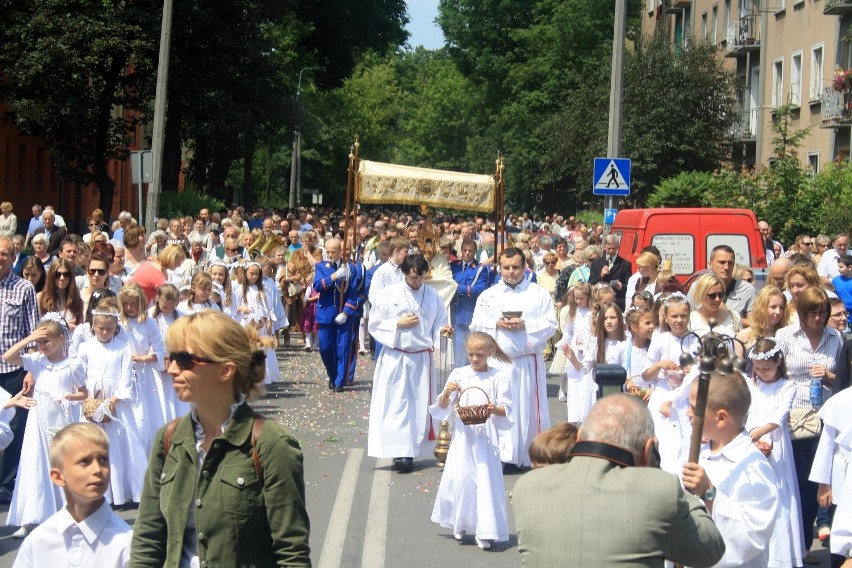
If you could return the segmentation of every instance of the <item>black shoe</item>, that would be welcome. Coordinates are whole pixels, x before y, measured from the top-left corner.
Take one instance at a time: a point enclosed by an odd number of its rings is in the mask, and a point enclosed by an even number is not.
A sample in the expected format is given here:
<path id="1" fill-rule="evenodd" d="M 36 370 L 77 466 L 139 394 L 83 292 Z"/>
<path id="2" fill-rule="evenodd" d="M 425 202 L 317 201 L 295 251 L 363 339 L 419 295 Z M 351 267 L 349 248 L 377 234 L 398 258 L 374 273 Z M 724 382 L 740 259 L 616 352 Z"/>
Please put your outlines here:
<path id="1" fill-rule="evenodd" d="M 399 461 L 395 463 L 397 470 L 402 473 L 410 473 L 413 469 L 413 458 L 409 457 L 405 457 L 401 458 L 397 458 Z"/>
<path id="2" fill-rule="evenodd" d="M 334 389 L 335 386 L 333 381 L 331 380 L 329 380 L 328 383 L 328 389 Z"/>
<path id="3" fill-rule="evenodd" d="M 333 388 L 333 392 L 337 393 L 341 393 L 344 392 L 344 387 L 342 386 L 338 386 Z"/>
<path id="4" fill-rule="evenodd" d="M 9 489 L 5 488 L 0 488 L 0 505 L 7 505 L 11 504 L 12 498 L 12 493 Z"/>

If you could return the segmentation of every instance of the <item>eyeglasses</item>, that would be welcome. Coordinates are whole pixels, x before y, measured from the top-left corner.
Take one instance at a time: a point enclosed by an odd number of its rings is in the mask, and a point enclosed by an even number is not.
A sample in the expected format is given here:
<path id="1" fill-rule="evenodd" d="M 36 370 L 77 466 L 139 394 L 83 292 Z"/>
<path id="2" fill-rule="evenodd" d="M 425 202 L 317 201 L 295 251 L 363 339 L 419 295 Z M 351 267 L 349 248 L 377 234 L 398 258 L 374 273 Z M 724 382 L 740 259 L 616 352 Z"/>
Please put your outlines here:
<path id="1" fill-rule="evenodd" d="M 89 268 L 88 270 L 88 274 L 90 275 L 94 275 L 96 274 L 102 276 L 106 274 L 107 273 L 107 269 L 103 269 Z"/>
<path id="2" fill-rule="evenodd" d="M 812 318 L 817 317 L 822 318 L 826 316 L 828 312 L 825 310 L 810 310 L 805 313 L 808 318 Z"/>
<path id="3" fill-rule="evenodd" d="M 723 292 L 714 292 L 712 293 L 707 293 L 706 295 L 708 298 L 716 300 L 717 299 L 724 299 L 725 295 Z"/>
<path id="4" fill-rule="evenodd" d="M 846 311 L 841 311 L 843 312 L 832 313 L 830 317 L 846 319 L 848 316 L 848 312 Z"/>
<path id="5" fill-rule="evenodd" d="M 71 273 L 67 271 L 58 271 L 54 274 L 54 278 L 57 279 L 67 278 L 70 279 L 71 277 Z"/>
<path id="6" fill-rule="evenodd" d="M 177 352 L 169 352 L 169 360 L 175 363 L 180 370 L 191 370 L 198 364 L 205 363 L 215 363 L 215 361 L 184 351 Z"/>

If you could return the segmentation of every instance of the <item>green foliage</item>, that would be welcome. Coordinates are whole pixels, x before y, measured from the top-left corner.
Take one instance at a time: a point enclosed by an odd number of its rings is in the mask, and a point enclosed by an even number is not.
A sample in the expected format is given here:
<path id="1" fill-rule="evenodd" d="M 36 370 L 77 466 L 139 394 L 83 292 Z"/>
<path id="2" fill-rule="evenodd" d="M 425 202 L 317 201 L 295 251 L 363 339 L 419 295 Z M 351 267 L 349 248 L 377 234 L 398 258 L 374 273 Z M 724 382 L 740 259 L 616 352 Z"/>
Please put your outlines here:
<path id="1" fill-rule="evenodd" d="M 587 226 L 591 227 L 592 223 L 602 224 L 604 220 L 602 212 L 597 210 L 584 210 L 579 212 L 575 215 L 575 219 L 579 222 L 585 223 Z"/>
<path id="2" fill-rule="evenodd" d="M 649 197 L 646 204 L 649 207 L 699 207 L 704 205 L 705 197 L 713 191 L 715 178 L 713 174 L 705 172 L 683 172 L 675 177 L 663 180 Z"/>
<path id="3" fill-rule="evenodd" d="M 200 209 L 207 208 L 213 211 L 218 211 L 225 207 L 225 203 L 219 199 L 189 191 L 179 193 L 171 191 L 162 193 L 160 203 L 160 218 L 172 218 L 188 216 L 196 216 Z"/>
<path id="4" fill-rule="evenodd" d="M 822 199 L 818 204 L 816 218 L 819 222 L 819 231 L 828 234 L 835 234 L 852 230 L 849 213 L 852 208 L 852 164 L 845 161 L 839 163 L 829 164 L 815 176 L 814 185 Z"/>
<path id="5" fill-rule="evenodd" d="M 114 185 L 107 168 L 110 159 L 127 157 L 126 141 L 137 122 L 134 110 L 142 110 L 153 93 L 152 63 L 156 56 L 161 4 L 147 0 L 126 3 L 91 0 L 1 0 L 0 5 L 0 65 L 4 77 L 0 85 L 0 99 L 8 103 L 8 117 L 23 133 L 41 138 L 47 143 L 63 175 L 82 183 L 95 183 L 100 191 L 100 208 L 110 213 Z M 114 112 L 118 107 L 128 113 Z"/>

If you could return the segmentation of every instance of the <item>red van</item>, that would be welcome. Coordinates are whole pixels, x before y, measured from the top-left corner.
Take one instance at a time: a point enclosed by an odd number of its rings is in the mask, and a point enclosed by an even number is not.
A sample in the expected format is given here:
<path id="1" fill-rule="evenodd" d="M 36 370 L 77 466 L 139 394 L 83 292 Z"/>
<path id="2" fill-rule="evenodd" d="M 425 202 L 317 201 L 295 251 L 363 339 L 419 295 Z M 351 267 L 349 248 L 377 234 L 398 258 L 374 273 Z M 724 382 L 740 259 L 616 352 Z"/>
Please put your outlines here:
<path id="1" fill-rule="evenodd" d="M 644 246 L 653 245 L 659 249 L 664 260 L 672 260 L 672 270 L 683 284 L 696 272 L 707 268 L 710 253 L 714 247 L 724 244 L 730 246 L 735 252 L 737 263 L 759 271 L 767 267 L 766 253 L 753 211 L 742 209 L 699 208 L 657 208 L 653 209 L 627 209 L 619 211 L 610 232 L 620 237 L 619 255 L 632 263 L 634 272 L 638 269 L 634 261 Z"/>

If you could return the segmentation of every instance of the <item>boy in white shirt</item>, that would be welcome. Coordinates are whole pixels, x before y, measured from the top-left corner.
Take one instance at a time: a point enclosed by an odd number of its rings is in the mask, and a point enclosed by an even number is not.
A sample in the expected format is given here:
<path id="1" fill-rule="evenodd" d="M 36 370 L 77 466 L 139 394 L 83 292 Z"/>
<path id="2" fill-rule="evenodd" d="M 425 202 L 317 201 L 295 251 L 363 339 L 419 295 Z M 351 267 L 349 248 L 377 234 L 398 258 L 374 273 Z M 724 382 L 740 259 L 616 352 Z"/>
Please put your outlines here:
<path id="1" fill-rule="evenodd" d="M 710 380 L 702 435 L 710 441 L 702 451 L 698 463 L 688 463 L 683 466 L 683 487 L 702 499 L 724 539 L 726 552 L 716 567 L 766 568 L 769 558 L 769 542 L 773 532 L 778 508 L 778 499 L 775 476 L 770 464 L 754 444 L 744 428 L 745 420 L 752 400 L 746 381 L 739 372 L 729 374 L 713 373 Z M 699 380 L 693 383 L 690 394 L 688 415 L 692 420 Z"/>
<path id="2" fill-rule="evenodd" d="M 118 568 L 128 566 L 132 529 L 114 513 L 104 498 L 110 479 L 108 439 L 103 429 L 91 423 L 77 423 L 65 427 L 56 434 L 50 447 L 51 480 L 64 490 L 67 505 L 34 530 L 24 541 L 12 568 L 43 566 Z"/>

